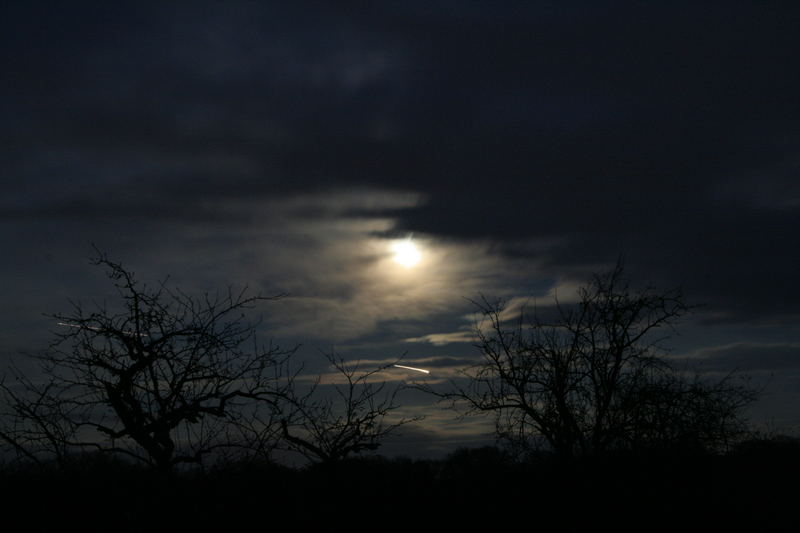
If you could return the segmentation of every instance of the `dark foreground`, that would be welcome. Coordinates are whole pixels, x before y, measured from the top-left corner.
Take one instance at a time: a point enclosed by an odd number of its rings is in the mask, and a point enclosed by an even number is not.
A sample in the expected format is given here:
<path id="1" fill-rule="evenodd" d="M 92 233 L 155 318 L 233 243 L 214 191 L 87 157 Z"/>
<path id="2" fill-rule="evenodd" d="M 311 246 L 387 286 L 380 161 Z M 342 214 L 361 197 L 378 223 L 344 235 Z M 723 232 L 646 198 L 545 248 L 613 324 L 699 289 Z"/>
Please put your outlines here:
<path id="1" fill-rule="evenodd" d="M 794 530 L 800 519 L 800 446 L 796 441 L 772 441 L 755 444 L 725 456 L 683 452 L 629 454 L 565 464 L 546 457 L 523 464 L 508 460 L 495 449 L 462 450 L 441 461 L 388 460 L 379 458 L 352 460 L 333 466 L 295 470 L 273 465 L 238 464 L 165 477 L 128 465 L 88 457 L 65 470 L 34 468 L 6 468 L 0 476 L 4 530 L 46 531 L 68 529 L 82 531 L 260 531 L 314 527 L 366 531 L 412 527 L 448 531 L 450 527 L 543 531 L 569 531 L 611 525 L 615 530 L 662 531 L 713 531 L 734 526 L 750 528 L 755 531 Z"/>

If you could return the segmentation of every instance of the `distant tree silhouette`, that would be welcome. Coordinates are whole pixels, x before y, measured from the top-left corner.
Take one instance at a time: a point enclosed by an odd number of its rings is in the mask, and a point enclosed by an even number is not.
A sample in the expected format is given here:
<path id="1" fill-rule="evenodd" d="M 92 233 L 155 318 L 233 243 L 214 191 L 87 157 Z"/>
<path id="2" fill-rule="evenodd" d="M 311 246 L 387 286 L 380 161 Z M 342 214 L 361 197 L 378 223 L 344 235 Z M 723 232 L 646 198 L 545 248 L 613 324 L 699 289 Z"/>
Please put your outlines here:
<path id="1" fill-rule="evenodd" d="M 126 455 L 165 471 L 181 463 L 196 463 L 213 450 L 233 444 L 229 428 L 253 405 L 272 405 L 283 394 L 281 374 L 292 351 L 257 344 L 254 324 L 244 321 L 244 311 L 258 303 L 278 297 L 247 296 L 245 290 L 193 298 L 162 283 L 154 291 L 140 284 L 129 270 L 100 254 L 93 264 L 106 268 L 120 299 L 115 310 L 99 305 L 88 311 L 76 302 L 72 313 L 52 316 L 61 329 L 48 350 L 39 357 L 45 381 L 33 381 L 16 371 L 14 381 L 0 384 L 12 417 L 0 438 L 14 445 L 18 452 L 33 459 L 45 452 L 61 458 L 71 449 L 92 449 Z"/>
<path id="2" fill-rule="evenodd" d="M 552 318 L 546 319 L 524 308 L 511 317 L 502 301 L 491 303 L 485 299 L 476 303 L 483 318 L 476 327 L 477 346 L 482 356 L 481 361 L 462 373 L 468 384 L 460 385 L 454 381 L 450 390 L 443 392 L 424 387 L 466 413 L 494 413 L 498 436 L 524 451 L 545 447 L 565 458 L 603 453 L 610 450 L 695 444 L 708 448 L 725 446 L 746 432 L 742 409 L 757 398 L 757 393 L 745 383 L 735 382 L 732 376 L 717 382 L 686 378 L 663 358 L 661 342 L 668 337 L 678 319 L 689 311 L 680 289 L 632 291 L 624 277 L 620 263 L 610 273 L 594 276 L 579 292 L 579 301 L 573 305 L 562 305 L 555 299 Z"/>
<path id="3" fill-rule="evenodd" d="M 54 383 L 39 385 L 35 384 L 15 368 L 15 379 L 13 384 L 6 383 L 5 376 L 0 382 L 0 404 L 3 410 L 0 414 L 0 442 L 12 453 L 3 457 L 14 456 L 18 459 L 25 459 L 41 465 L 43 460 L 51 459 L 62 466 L 69 453 L 69 443 L 74 433 L 74 428 L 59 413 L 57 399 L 53 397 Z"/>
<path id="4" fill-rule="evenodd" d="M 333 463 L 362 452 L 377 450 L 385 438 L 402 426 L 420 418 L 401 418 L 389 421 L 390 412 L 400 407 L 395 401 L 400 386 L 389 387 L 386 381 L 376 381 L 378 374 L 391 367 L 394 363 L 387 363 L 371 370 L 360 370 L 358 363 L 348 365 L 337 353 L 324 354 L 334 372 L 324 385 L 320 375 L 308 391 L 302 394 L 294 384 L 286 387 L 287 395 L 283 400 L 282 437 L 290 448 L 316 463 Z M 326 394 L 320 389 L 328 387 L 332 389 Z"/>

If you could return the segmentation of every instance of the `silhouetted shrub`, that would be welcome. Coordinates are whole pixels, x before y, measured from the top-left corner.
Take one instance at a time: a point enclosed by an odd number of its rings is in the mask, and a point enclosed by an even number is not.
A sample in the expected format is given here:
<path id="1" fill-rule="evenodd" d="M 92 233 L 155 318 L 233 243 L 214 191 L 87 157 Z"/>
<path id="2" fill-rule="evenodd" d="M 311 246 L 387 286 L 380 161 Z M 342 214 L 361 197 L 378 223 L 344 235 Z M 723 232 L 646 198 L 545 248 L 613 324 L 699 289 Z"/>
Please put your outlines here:
<path id="1" fill-rule="evenodd" d="M 742 410 L 757 398 L 757 392 L 746 383 L 728 377 L 716 382 L 698 378 L 688 379 L 664 358 L 661 344 L 678 320 L 690 310 L 679 288 L 661 291 L 648 288 L 634 292 L 623 277 L 621 264 L 609 273 L 595 276 L 579 292 L 576 304 L 561 304 L 556 299 L 548 317 L 525 309 L 509 310 L 502 301 L 491 303 L 485 299 L 477 305 L 483 318 L 476 327 L 477 346 L 481 354 L 480 361 L 462 372 L 461 381 L 453 381 L 449 390 L 442 391 L 426 385 L 421 388 L 451 402 L 452 407 L 466 414 L 494 415 L 497 437 L 522 457 L 534 450 L 552 450 L 564 459 L 601 454 L 622 448 L 627 450 L 695 446 L 721 451 L 749 433 Z"/>

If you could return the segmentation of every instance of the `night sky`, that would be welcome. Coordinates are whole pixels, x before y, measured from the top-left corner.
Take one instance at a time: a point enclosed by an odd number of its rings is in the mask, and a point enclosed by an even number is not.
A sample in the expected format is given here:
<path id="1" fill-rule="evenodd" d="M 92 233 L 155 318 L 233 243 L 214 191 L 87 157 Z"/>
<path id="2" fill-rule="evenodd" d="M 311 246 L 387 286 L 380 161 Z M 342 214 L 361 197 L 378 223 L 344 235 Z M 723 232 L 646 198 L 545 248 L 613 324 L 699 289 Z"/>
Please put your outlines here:
<path id="1" fill-rule="evenodd" d="M 672 354 L 715 376 L 739 368 L 765 387 L 763 399 L 751 410 L 754 422 L 789 432 L 800 426 L 800 8 L 796 2 L 184 2 L 17 2 L 0 6 L 2 144 L 0 214 L 2 301 L 0 305 L 0 368 L 45 347 L 56 324 L 43 314 L 70 310 L 68 299 L 87 301 L 114 296 L 101 270 L 89 264 L 94 245 L 150 283 L 165 279 L 193 294 L 234 285 L 289 297 L 262 305 L 260 334 L 284 345 L 300 343 L 310 371 L 326 370 L 318 350 L 332 350 L 368 366 L 405 354 L 407 364 L 431 369 L 433 379 L 448 378 L 478 356 L 469 335 L 478 294 L 547 306 L 555 293 L 566 303 L 591 273 L 609 269 L 621 255 L 634 286 L 683 287 L 688 303 L 700 305 L 671 340 Z M 387 449 L 423 455 L 490 440 L 488 421 L 456 421 L 429 397 L 406 395 L 405 413 L 428 416 Z M 392 246 L 410 238 L 419 247 L 420 261 L 409 268 L 393 260 Z M 410 377 L 401 370 L 386 379 Z"/>

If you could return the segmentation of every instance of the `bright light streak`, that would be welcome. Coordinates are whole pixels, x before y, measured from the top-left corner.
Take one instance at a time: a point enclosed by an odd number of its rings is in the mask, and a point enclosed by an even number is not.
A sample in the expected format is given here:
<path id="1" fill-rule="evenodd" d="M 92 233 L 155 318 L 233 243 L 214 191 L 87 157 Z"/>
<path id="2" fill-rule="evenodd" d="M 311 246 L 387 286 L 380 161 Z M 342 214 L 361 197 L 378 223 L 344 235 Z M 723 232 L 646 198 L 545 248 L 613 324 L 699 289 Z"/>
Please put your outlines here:
<path id="1" fill-rule="evenodd" d="M 429 374 L 431 372 L 430 371 L 418 368 L 400 365 L 395 364 L 394 367 L 411 370 L 423 373 Z"/>

